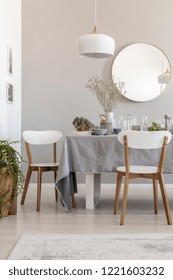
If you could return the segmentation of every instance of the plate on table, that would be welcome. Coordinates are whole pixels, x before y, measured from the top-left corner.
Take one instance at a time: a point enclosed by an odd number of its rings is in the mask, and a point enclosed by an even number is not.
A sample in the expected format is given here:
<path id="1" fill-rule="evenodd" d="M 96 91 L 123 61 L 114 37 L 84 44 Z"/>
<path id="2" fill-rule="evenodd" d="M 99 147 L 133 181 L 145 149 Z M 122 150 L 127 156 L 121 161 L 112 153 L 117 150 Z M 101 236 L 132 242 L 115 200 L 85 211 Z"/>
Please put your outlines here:
<path id="1" fill-rule="evenodd" d="M 73 135 L 80 136 L 84 136 L 91 135 L 92 131 L 73 131 Z"/>
<path id="2" fill-rule="evenodd" d="M 107 131 L 107 129 L 103 129 L 99 128 L 98 129 L 94 129 L 92 132 L 92 134 L 97 135 L 105 135 Z"/>

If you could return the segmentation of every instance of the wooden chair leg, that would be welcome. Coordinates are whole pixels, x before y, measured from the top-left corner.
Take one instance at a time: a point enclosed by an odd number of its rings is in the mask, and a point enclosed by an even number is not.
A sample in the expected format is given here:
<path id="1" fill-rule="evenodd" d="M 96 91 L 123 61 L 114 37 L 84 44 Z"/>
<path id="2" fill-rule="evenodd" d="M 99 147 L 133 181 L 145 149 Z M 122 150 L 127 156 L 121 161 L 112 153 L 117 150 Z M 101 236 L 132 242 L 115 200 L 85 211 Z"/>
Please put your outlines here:
<path id="1" fill-rule="evenodd" d="M 57 202 L 58 198 L 58 192 L 55 186 L 55 199 Z M 58 172 L 54 171 L 54 181 L 56 184 L 56 179 L 57 173 Z"/>
<path id="2" fill-rule="evenodd" d="M 41 189 L 42 175 L 42 170 L 40 166 L 38 169 L 38 175 L 37 190 L 37 211 L 40 211 L 40 207 L 41 197 Z"/>
<path id="3" fill-rule="evenodd" d="M 75 194 L 71 195 L 71 200 L 72 208 L 76 208 L 75 197 L 74 195 Z"/>
<path id="4" fill-rule="evenodd" d="M 58 197 L 58 192 L 55 186 L 55 199 L 57 203 Z"/>
<path id="5" fill-rule="evenodd" d="M 122 177 L 123 177 L 122 174 L 123 173 L 117 172 L 117 178 L 116 191 L 115 195 L 114 210 L 114 215 L 117 213 L 119 201 L 120 189 L 121 189 Z"/>
<path id="6" fill-rule="evenodd" d="M 123 225 L 124 223 L 125 217 L 126 207 L 127 201 L 128 191 L 129 181 L 129 177 L 127 174 L 125 177 L 124 191 L 123 196 L 122 208 L 120 221 L 120 225 Z"/>
<path id="7" fill-rule="evenodd" d="M 26 196 L 29 184 L 32 171 L 31 170 L 29 166 L 27 172 L 27 173 L 24 186 L 22 194 L 21 203 L 23 205 L 25 201 Z"/>
<path id="8" fill-rule="evenodd" d="M 161 173 L 159 177 L 159 182 L 161 191 L 162 197 L 163 202 L 166 216 L 167 222 L 170 226 L 172 223 L 170 212 L 169 205 L 167 195 L 165 187 L 164 178 L 163 180 L 163 176 Z"/>
<path id="9" fill-rule="evenodd" d="M 153 180 L 153 190 L 154 204 L 154 213 L 157 214 L 158 214 L 158 181 L 154 179 Z"/>

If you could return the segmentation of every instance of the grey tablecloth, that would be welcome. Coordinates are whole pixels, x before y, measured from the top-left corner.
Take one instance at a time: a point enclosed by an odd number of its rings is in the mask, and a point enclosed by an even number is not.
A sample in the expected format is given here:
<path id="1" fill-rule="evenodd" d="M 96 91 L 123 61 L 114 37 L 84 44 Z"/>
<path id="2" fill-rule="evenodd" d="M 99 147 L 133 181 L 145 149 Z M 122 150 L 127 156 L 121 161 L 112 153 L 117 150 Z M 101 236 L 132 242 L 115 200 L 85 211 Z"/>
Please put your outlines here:
<path id="1" fill-rule="evenodd" d="M 90 173 L 115 172 L 118 166 L 124 165 L 124 159 L 123 146 L 119 142 L 116 135 L 107 135 L 105 136 L 66 136 L 64 140 L 57 176 L 56 186 L 61 197 L 62 201 L 68 212 L 72 211 L 71 210 L 70 195 L 77 192 L 76 172 Z M 130 161 L 132 165 L 139 164 L 144 165 L 150 163 L 150 165 L 157 165 L 159 157 L 158 150 L 144 150 L 138 151 L 134 149 L 130 151 Z M 173 138 L 168 146 L 168 148 L 165 163 L 165 173 L 173 173 Z"/>

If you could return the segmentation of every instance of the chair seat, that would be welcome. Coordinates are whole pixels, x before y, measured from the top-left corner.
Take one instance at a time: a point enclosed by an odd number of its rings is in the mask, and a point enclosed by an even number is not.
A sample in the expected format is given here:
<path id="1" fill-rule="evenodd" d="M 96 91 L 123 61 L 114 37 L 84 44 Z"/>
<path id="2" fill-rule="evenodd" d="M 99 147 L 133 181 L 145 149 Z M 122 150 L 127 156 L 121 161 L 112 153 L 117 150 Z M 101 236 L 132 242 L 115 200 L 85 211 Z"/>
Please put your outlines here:
<path id="1" fill-rule="evenodd" d="M 34 163 L 29 165 L 32 167 L 58 167 L 59 165 L 59 163 Z"/>
<path id="2" fill-rule="evenodd" d="M 148 173 L 150 174 L 157 173 L 158 169 L 157 167 L 153 166 L 130 166 L 130 173 L 140 174 L 141 173 L 148 174 Z M 125 166 L 121 166 L 117 168 L 117 171 L 124 172 L 126 172 Z"/>

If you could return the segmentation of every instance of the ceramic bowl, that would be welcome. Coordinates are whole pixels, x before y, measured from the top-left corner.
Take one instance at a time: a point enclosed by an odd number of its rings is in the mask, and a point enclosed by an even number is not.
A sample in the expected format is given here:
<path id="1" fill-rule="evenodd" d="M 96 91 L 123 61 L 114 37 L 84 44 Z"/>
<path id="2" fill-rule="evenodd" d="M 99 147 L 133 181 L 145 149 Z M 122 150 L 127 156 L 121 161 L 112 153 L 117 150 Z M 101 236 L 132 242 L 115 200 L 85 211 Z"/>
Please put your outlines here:
<path id="1" fill-rule="evenodd" d="M 103 129 L 99 128 L 97 129 L 95 129 L 91 132 L 95 135 L 105 135 L 107 131 L 107 129 Z"/>
<path id="2" fill-rule="evenodd" d="M 84 136 L 91 135 L 92 131 L 73 131 L 73 135 L 82 136 Z"/>

